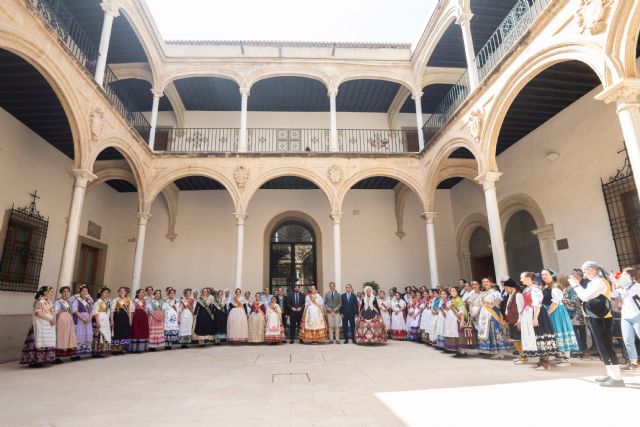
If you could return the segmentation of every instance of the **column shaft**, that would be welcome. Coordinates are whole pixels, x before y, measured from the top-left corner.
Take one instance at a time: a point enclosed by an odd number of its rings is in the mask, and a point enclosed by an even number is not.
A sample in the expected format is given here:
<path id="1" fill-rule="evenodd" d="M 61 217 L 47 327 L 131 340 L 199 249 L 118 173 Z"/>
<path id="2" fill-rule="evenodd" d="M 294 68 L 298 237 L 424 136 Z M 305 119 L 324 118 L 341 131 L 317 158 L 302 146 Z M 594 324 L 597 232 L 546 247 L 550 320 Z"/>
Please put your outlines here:
<path id="1" fill-rule="evenodd" d="M 98 54 L 94 76 L 97 83 L 101 86 L 103 86 L 104 77 L 110 39 L 114 18 L 120 15 L 117 6 L 112 0 L 106 0 L 101 3 L 101 6 L 104 12 L 104 16 L 102 29 L 98 52 Z"/>
<path id="2" fill-rule="evenodd" d="M 138 226 L 134 258 L 134 262 L 132 276 L 132 282 L 131 286 L 133 295 L 140 287 L 141 275 L 144 249 L 146 232 L 146 226 L 149 220 L 152 216 L 148 213 L 144 212 L 138 212 L 136 215 L 138 219 Z"/>
<path id="3" fill-rule="evenodd" d="M 339 151 L 338 137 L 337 126 L 337 117 L 336 104 L 337 90 L 329 91 L 328 94 L 330 101 L 330 132 L 329 149 L 331 152 L 335 152 Z"/>
<path id="4" fill-rule="evenodd" d="M 465 53 L 468 70 L 468 75 L 471 91 L 479 85 L 479 80 L 477 67 L 475 61 L 475 56 L 470 25 L 470 21 L 471 17 L 469 15 L 468 19 L 464 19 L 459 22 L 462 31 Z"/>
<path id="5" fill-rule="evenodd" d="M 424 134 L 423 129 L 423 115 L 421 105 L 421 97 L 424 93 L 420 92 L 412 95 L 412 99 L 414 99 L 415 105 L 416 114 L 416 118 L 418 137 L 419 147 L 419 151 L 423 150 L 425 146 Z"/>
<path id="6" fill-rule="evenodd" d="M 496 277 L 496 282 L 500 283 L 501 280 L 505 280 L 508 276 L 508 271 L 505 247 L 500 218 L 495 183 L 501 174 L 498 172 L 484 172 L 486 173 L 475 179 L 483 185 L 487 214 L 493 258 Z"/>
<path id="7" fill-rule="evenodd" d="M 341 231 L 340 224 L 342 213 L 335 213 L 330 216 L 333 222 L 333 235 L 334 257 L 334 281 L 336 285 L 336 290 L 342 292 L 341 271 Z"/>
<path id="8" fill-rule="evenodd" d="M 248 152 L 247 123 L 247 111 L 249 91 L 241 88 L 241 113 L 240 120 L 239 143 L 239 152 Z"/>
<path id="9" fill-rule="evenodd" d="M 247 215 L 243 213 L 235 213 L 234 215 L 236 219 L 237 231 L 237 240 L 235 274 L 235 288 L 242 288 L 243 259 L 244 243 L 244 225 Z"/>
<path id="10" fill-rule="evenodd" d="M 163 96 L 163 92 L 161 90 L 151 89 L 153 96 L 153 101 L 152 106 L 150 127 L 149 142 L 149 146 L 152 151 L 154 150 L 154 146 L 157 123 L 158 110 L 160 98 Z"/>

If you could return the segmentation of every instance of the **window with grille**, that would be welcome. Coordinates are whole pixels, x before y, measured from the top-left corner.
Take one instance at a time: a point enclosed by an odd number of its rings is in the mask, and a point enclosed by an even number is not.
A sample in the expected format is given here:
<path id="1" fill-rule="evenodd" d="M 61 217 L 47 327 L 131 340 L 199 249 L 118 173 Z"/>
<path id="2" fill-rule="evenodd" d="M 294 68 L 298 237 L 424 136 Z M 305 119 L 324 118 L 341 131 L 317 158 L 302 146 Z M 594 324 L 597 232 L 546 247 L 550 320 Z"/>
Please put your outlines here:
<path id="1" fill-rule="evenodd" d="M 0 261 L 0 290 L 24 292 L 36 292 L 38 287 L 48 226 L 48 221 L 43 218 L 35 208 L 34 201 L 30 207 L 24 208 L 10 208 L 2 254 Z"/>

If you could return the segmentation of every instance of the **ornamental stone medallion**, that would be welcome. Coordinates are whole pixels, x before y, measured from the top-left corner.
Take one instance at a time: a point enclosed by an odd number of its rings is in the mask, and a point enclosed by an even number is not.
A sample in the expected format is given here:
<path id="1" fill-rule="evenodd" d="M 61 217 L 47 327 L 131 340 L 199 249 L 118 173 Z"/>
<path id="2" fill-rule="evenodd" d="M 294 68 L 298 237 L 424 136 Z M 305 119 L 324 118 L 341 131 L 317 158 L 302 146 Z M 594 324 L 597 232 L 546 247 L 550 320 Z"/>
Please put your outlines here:
<path id="1" fill-rule="evenodd" d="M 475 141 L 479 143 L 480 139 L 481 133 L 484 116 L 484 113 L 482 109 L 476 109 L 471 112 L 467 118 L 467 128 L 469 132 Z"/>
<path id="2" fill-rule="evenodd" d="M 338 166 L 336 165 L 332 165 L 328 170 L 327 174 L 330 181 L 335 185 L 339 184 L 342 181 L 343 177 L 343 173 L 342 169 Z"/>
<path id="3" fill-rule="evenodd" d="M 91 135 L 94 142 L 98 140 L 102 133 L 103 128 L 104 114 L 103 110 L 99 108 L 95 108 L 91 110 L 90 115 Z"/>
<path id="4" fill-rule="evenodd" d="M 607 26 L 607 19 L 614 0 L 579 0 L 579 5 L 576 14 L 577 23 L 581 33 L 583 33 L 588 30 L 593 35 L 599 34 L 605 30 Z"/>
<path id="5" fill-rule="evenodd" d="M 249 170 L 242 166 L 239 166 L 234 169 L 234 179 L 239 188 L 244 188 L 249 178 Z"/>

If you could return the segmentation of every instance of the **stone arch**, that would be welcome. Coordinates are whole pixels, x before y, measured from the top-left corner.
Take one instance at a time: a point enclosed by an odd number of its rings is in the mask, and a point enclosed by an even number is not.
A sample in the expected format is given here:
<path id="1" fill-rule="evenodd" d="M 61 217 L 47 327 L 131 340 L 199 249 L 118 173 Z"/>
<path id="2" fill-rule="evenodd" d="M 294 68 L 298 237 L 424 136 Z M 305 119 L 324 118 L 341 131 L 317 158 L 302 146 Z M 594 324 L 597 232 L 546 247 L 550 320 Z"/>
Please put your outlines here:
<path id="1" fill-rule="evenodd" d="M 239 200 L 237 208 L 239 212 L 245 212 L 254 196 L 263 184 L 275 178 L 286 176 L 294 176 L 305 179 L 312 182 L 323 192 L 326 197 L 332 212 L 335 211 L 335 196 L 331 186 L 327 179 L 308 169 L 296 167 L 284 167 L 271 169 L 258 176 L 249 183 L 243 192 Z"/>
<path id="2" fill-rule="evenodd" d="M 133 150 L 131 146 L 119 138 L 113 137 L 106 137 L 93 146 L 90 154 L 87 158 L 86 169 L 92 171 L 95 169 L 97 158 L 101 152 L 108 148 L 116 149 L 125 159 L 135 179 L 135 185 L 140 196 L 140 201 L 139 210 L 145 213 L 143 201 L 146 199 L 147 191 L 147 182 L 144 175 L 145 167 L 142 162 L 138 153 Z"/>
<path id="3" fill-rule="evenodd" d="M 219 68 L 212 66 L 183 66 L 177 67 L 176 65 L 175 69 L 170 68 L 159 78 L 158 87 L 164 90 L 171 83 L 183 79 L 201 77 L 208 77 L 224 79 L 233 81 L 240 87 L 245 86 L 244 77 L 235 71 L 229 69 Z"/>
<path id="4" fill-rule="evenodd" d="M 616 60 L 623 71 L 625 77 L 640 77 L 640 70 L 636 64 L 636 48 L 640 33 L 640 3 L 634 1 L 632 2 L 619 2 L 614 6 L 615 10 L 609 25 L 605 50 L 607 54 Z"/>
<path id="5" fill-rule="evenodd" d="M 114 179 L 126 181 L 136 186 L 136 179 L 131 170 L 121 167 L 108 167 L 94 172 L 96 178 L 87 185 L 87 191 L 95 187 L 99 184 Z M 169 219 L 169 224 L 166 236 L 169 240 L 173 241 L 177 236 L 175 229 L 178 211 L 178 190 L 176 186 L 169 185 L 162 190 L 163 197 L 166 205 Z M 141 206 L 143 201 L 139 192 L 138 194 L 139 201 L 138 205 Z"/>
<path id="6" fill-rule="evenodd" d="M 421 70 L 425 68 L 434 50 L 437 46 L 442 37 L 451 24 L 456 21 L 461 12 L 461 8 L 457 1 L 455 2 L 447 1 L 446 7 L 433 22 L 433 25 L 429 25 L 424 32 L 425 41 L 420 40 L 416 49 L 417 53 L 417 58 L 415 62 L 414 69 Z"/>
<path id="7" fill-rule="evenodd" d="M 269 285 L 270 241 L 272 231 L 278 224 L 288 219 L 298 219 L 303 221 L 313 228 L 316 240 L 315 251 L 316 249 L 316 263 L 317 281 L 316 285 L 319 293 L 323 292 L 324 281 L 323 280 L 323 263 L 322 254 L 323 250 L 322 243 L 322 234 L 321 229 L 317 221 L 309 215 L 303 212 L 295 210 L 291 210 L 282 212 L 271 219 L 265 227 L 263 245 L 263 279 L 262 283 Z"/>
<path id="8" fill-rule="evenodd" d="M 421 91 L 421 87 L 418 87 L 412 74 L 403 75 L 397 71 L 386 71 L 377 69 L 369 72 L 365 71 L 361 71 L 343 74 L 333 81 L 333 83 L 337 89 L 344 83 L 355 80 L 382 80 L 397 83 L 406 88 L 412 93 Z"/>
<path id="9" fill-rule="evenodd" d="M 468 215 L 462 219 L 456 229 L 456 244 L 457 254 L 461 276 L 466 279 L 471 280 L 472 272 L 470 246 L 472 234 L 479 228 L 482 228 L 489 232 L 489 228 L 488 221 L 485 215 L 477 212 Z"/>
<path id="10" fill-rule="evenodd" d="M 512 77 L 506 80 L 507 83 L 492 101 L 492 107 L 487 114 L 485 127 L 482 132 L 486 136 L 482 136 L 482 149 L 487 160 L 487 170 L 497 170 L 496 157 L 496 149 L 500 131 L 506 115 L 516 97 L 533 78 L 544 70 L 560 62 L 573 61 L 579 61 L 590 67 L 599 78 L 605 89 L 622 75 L 612 59 L 604 55 L 600 47 L 590 42 L 564 42 L 544 49 L 533 54 L 523 67 L 517 69 Z"/>
<path id="11" fill-rule="evenodd" d="M 345 180 L 340 187 L 336 198 L 336 202 L 334 212 L 341 212 L 345 197 L 351 188 L 361 180 L 377 176 L 382 176 L 392 178 L 399 181 L 413 192 L 419 200 L 422 211 L 427 211 L 428 206 L 424 197 L 425 192 L 423 187 L 418 180 L 411 175 L 399 169 L 384 167 L 373 167 L 361 170 L 348 177 Z"/>
<path id="12" fill-rule="evenodd" d="M 238 205 L 239 195 L 235 186 L 229 177 L 218 171 L 213 169 L 201 167 L 188 167 L 180 169 L 172 170 L 154 178 L 149 190 L 147 199 L 144 202 L 145 207 L 150 208 L 158 194 L 171 184 L 178 179 L 190 176 L 201 176 L 209 178 L 218 182 L 226 189 L 232 200 L 235 210 L 238 211 Z"/>
<path id="13" fill-rule="evenodd" d="M 90 112 L 85 110 L 76 96 L 77 89 L 68 73 L 64 72 L 52 58 L 45 46 L 32 42 L 33 38 L 26 35 L 4 24 L 0 24 L 0 48 L 8 51 L 23 59 L 35 68 L 47 82 L 56 95 L 62 106 L 70 127 L 73 141 L 74 149 L 73 168 L 81 168 L 89 152 L 88 143 L 91 139 L 91 133 L 89 125 Z"/>
<path id="14" fill-rule="evenodd" d="M 316 69 L 305 67 L 289 67 L 280 65 L 276 68 L 264 68 L 258 69 L 249 74 L 241 86 L 243 88 L 250 89 L 253 85 L 259 81 L 275 77 L 288 77 L 290 76 L 306 78 L 319 81 L 324 84 L 327 89 L 329 89 L 331 85 L 331 79 L 329 75 Z"/>

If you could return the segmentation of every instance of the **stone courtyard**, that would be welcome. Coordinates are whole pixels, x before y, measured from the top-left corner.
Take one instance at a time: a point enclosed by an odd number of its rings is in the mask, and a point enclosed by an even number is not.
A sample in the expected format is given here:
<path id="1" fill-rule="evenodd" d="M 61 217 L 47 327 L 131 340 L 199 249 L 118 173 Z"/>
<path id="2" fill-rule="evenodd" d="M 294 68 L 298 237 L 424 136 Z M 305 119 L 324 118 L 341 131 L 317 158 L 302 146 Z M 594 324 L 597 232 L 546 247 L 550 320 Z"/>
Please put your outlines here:
<path id="1" fill-rule="evenodd" d="M 627 389 L 602 389 L 592 380 L 605 371 L 600 360 L 575 361 L 571 367 L 539 372 L 528 366 L 516 366 L 509 360 L 491 360 L 475 357 L 456 359 L 419 343 L 391 342 L 384 346 L 328 345 L 230 346 L 198 348 L 85 360 L 42 369 L 26 369 L 13 362 L 0 365 L 0 405 L 3 409 L 3 426 L 178 426 L 182 425 L 281 426 L 409 426 L 465 424 L 476 426 L 495 425 L 506 417 L 521 416 L 526 401 L 539 402 L 553 392 L 554 402 L 544 406 L 545 416 L 560 425 L 564 420 L 593 426 L 615 419 L 619 422 L 632 414 L 602 414 L 602 421 L 581 412 L 589 402 L 609 402 L 612 411 L 628 407 L 639 398 L 640 374 L 625 376 Z"/>

